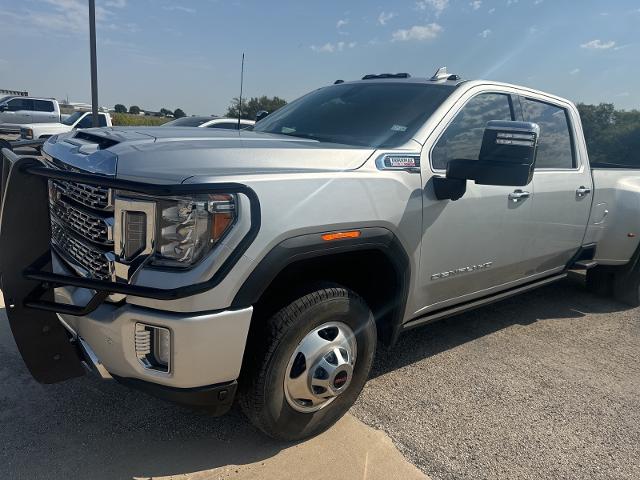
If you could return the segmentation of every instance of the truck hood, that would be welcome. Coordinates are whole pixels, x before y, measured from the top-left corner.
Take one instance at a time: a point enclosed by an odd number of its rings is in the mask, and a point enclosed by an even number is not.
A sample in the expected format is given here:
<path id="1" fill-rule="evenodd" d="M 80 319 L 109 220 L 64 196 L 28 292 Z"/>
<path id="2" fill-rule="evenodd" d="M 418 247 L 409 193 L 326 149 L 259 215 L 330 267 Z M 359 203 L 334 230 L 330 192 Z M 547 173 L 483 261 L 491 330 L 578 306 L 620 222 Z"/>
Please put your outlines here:
<path id="1" fill-rule="evenodd" d="M 34 132 L 42 130 L 48 132 L 46 133 L 53 132 L 64 133 L 72 130 L 72 127 L 58 122 L 43 122 L 41 123 L 21 124 L 16 126 L 21 128 L 25 128 L 34 130 Z"/>
<path id="2" fill-rule="evenodd" d="M 180 183 L 193 176 L 211 176 L 252 175 L 268 173 L 287 173 L 321 171 L 340 171 L 358 169 L 376 150 L 372 148 L 363 148 L 303 139 L 285 135 L 267 134 L 249 131 L 220 130 L 203 128 L 173 127 L 142 128 L 138 127 L 114 127 L 116 128 L 87 129 L 58 137 L 57 141 L 45 144 L 45 152 L 57 159 L 82 169 L 92 171 L 92 165 L 100 165 L 101 171 L 115 173 L 118 178 L 155 183 Z M 115 163 L 111 167 L 105 166 L 105 162 Z"/>

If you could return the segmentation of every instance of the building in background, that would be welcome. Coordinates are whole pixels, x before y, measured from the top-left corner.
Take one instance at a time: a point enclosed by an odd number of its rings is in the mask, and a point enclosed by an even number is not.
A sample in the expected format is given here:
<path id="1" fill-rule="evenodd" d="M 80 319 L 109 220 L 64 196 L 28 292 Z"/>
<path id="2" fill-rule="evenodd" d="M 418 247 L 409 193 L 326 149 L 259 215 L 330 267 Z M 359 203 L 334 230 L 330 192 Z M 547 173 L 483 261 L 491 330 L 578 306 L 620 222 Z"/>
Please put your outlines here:
<path id="1" fill-rule="evenodd" d="M 4 89 L 0 89 L 0 96 L 12 95 L 17 96 L 28 96 L 28 92 L 26 91 L 21 91 Z"/>

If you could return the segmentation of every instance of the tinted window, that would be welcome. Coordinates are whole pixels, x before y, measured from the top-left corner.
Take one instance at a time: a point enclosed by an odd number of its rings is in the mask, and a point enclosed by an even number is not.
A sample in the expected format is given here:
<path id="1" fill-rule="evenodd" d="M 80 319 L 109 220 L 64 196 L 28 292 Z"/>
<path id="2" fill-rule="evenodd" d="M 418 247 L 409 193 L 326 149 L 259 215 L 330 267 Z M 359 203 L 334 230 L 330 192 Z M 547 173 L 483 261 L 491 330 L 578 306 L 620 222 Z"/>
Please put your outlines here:
<path id="1" fill-rule="evenodd" d="M 34 107 L 33 100 L 29 99 L 19 98 L 14 98 L 8 102 L 8 110 L 13 111 L 17 111 L 24 110 L 33 111 Z"/>
<path id="2" fill-rule="evenodd" d="M 512 115 L 508 94 L 485 93 L 474 97 L 464 106 L 444 132 L 434 147 L 432 153 L 432 165 L 434 169 L 445 169 L 449 160 L 456 159 L 478 160 L 485 128 L 488 122 L 494 120 L 512 120 Z"/>
<path id="3" fill-rule="evenodd" d="M 225 122 L 223 123 L 218 123 L 211 125 L 210 124 L 207 128 L 228 129 L 232 129 L 237 130 L 238 128 L 238 123 L 236 122 Z"/>
<path id="4" fill-rule="evenodd" d="M 61 122 L 66 125 L 71 126 L 83 115 L 83 112 L 74 112 L 74 113 L 70 115 Z"/>
<path id="5" fill-rule="evenodd" d="M 212 120 L 212 117 L 183 117 L 166 123 L 162 126 L 167 126 L 178 127 L 176 126 L 185 127 L 197 127 L 208 121 Z"/>
<path id="6" fill-rule="evenodd" d="M 53 112 L 54 110 L 54 106 L 52 101 L 42 100 L 34 100 L 34 107 L 35 111 L 46 112 Z"/>
<path id="7" fill-rule="evenodd" d="M 409 140 L 424 123 L 451 93 L 455 87 L 444 85 L 433 85 L 417 83 L 371 81 L 371 82 L 348 83 L 321 88 L 283 107 L 262 120 L 254 126 L 254 131 L 292 136 L 350 145 L 373 147 L 395 147 Z"/>
<path id="8" fill-rule="evenodd" d="M 92 128 L 93 126 L 92 115 L 90 114 L 85 115 L 76 127 L 81 129 L 86 128 Z M 106 126 L 106 118 L 104 114 L 99 114 L 98 117 L 99 122 L 99 126 L 102 127 Z"/>
<path id="9" fill-rule="evenodd" d="M 540 134 L 537 155 L 536 168 L 558 168 L 569 169 L 575 166 L 567 113 L 565 109 L 538 101 L 521 98 L 524 121 L 537 123 L 540 128 Z"/>

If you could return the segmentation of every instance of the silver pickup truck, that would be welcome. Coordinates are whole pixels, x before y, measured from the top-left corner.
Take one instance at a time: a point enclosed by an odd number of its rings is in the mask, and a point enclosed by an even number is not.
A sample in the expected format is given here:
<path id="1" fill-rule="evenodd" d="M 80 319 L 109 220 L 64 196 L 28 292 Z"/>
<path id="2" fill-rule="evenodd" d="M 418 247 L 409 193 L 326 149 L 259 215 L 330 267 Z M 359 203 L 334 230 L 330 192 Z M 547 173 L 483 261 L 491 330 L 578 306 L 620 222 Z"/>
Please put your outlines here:
<path id="1" fill-rule="evenodd" d="M 82 375 L 88 366 L 103 376 L 180 403 L 207 408 L 217 415 L 227 411 L 236 397 L 250 420 L 269 436 L 290 440 L 309 437 L 325 430 L 350 408 L 366 382 L 377 344 L 390 345 L 406 330 L 560 280 L 572 269 L 586 270 L 588 288 L 639 305 L 640 172 L 605 164 L 591 169 L 577 109 L 570 101 L 527 88 L 486 81 L 464 81 L 441 70 L 431 78 L 412 78 L 406 74 L 369 75 L 360 81 L 340 82 L 314 91 L 259 121 L 252 130 L 228 131 L 192 128 L 108 128 L 83 130 L 52 137 L 43 145 L 43 158 L 20 157 L 3 149 L 0 267 L 7 314 L 17 345 L 33 377 L 46 384 Z"/>

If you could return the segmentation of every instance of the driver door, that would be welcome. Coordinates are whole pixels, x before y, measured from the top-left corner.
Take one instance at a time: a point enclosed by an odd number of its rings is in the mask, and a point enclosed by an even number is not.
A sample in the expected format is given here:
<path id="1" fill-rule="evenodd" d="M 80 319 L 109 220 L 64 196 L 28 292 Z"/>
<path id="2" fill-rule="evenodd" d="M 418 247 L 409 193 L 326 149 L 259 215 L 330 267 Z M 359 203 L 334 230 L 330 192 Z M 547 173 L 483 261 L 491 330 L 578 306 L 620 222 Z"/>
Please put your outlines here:
<path id="1" fill-rule="evenodd" d="M 421 248 L 419 288 L 421 304 L 415 314 L 422 314 L 489 294 L 504 289 L 525 278 L 530 267 L 526 252 L 532 200 L 526 194 L 533 195 L 532 186 L 520 187 L 477 185 L 472 181 L 467 181 L 467 193 L 457 201 L 435 199 L 431 180 L 434 175 L 444 175 L 448 161 L 454 159 L 478 160 L 485 127 L 490 120 L 515 120 L 512 97 L 509 93 L 497 91 L 476 93 L 468 92 L 445 118 L 444 126 L 434 132 L 435 141 L 427 141 L 423 156 L 430 155 L 423 162 L 423 178 L 428 179 L 423 192 L 423 234 Z M 516 198 L 518 192 L 523 194 Z"/>

